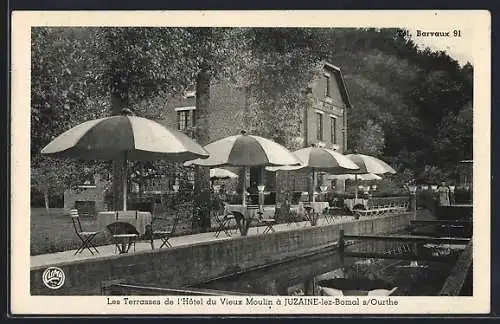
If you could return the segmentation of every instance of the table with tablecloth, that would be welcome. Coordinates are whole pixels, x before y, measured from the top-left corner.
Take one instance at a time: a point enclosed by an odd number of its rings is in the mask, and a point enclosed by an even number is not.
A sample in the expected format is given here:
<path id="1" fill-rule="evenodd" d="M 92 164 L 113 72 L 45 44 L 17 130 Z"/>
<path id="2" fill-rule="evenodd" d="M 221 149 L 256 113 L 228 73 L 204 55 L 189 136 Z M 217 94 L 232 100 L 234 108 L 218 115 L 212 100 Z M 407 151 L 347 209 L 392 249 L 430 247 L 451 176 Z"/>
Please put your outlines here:
<path id="1" fill-rule="evenodd" d="M 97 220 L 99 228 L 104 229 L 109 225 L 116 222 L 123 222 L 128 223 L 134 226 L 141 236 L 146 232 L 146 226 L 151 224 L 152 216 L 150 212 L 144 211 L 107 211 L 105 212 L 99 212 L 97 216 Z"/>

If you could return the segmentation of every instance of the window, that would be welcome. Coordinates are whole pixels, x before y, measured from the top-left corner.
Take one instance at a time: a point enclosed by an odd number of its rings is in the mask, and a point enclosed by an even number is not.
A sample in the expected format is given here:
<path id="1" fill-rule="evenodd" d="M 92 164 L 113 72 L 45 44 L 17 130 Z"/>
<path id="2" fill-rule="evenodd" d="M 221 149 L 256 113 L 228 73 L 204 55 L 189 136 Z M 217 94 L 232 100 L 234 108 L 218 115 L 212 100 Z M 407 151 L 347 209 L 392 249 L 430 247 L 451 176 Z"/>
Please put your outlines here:
<path id="1" fill-rule="evenodd" d="M 337 119 L 334 117 L 332 115 L 330 120 L 331 122 L 331 143 L 333 144 L 337 144 L 337 136 L 336 125 Z"/>
<path id="2" fill-rule="evenodd" d="M 331 85 L 330 74 L 324 74 L 325 78 L 325 97 L 331 97 Z"/>
<path id="3" fill-rule="evenodd" d="M 188 124 L 190 121 L 190 111 L 179 111 L 177 112 L 178 130 L 184 130 L 189 127 Z"/>
<path id="4" fill-rule="evenodd" d="M 180 107 L 182 108 L 177 108 L 175 109 L 177 113 L 177 129 L 181 131 L 182 131 L 186 130 L 195 126 L 195 107 Z"/>
<path id="5" fill-rule="evenodd" d="M 319 113 L 316 113 L 316 126 L 317 140 L 322 141 L 323 139 L 323 114 Z"/>

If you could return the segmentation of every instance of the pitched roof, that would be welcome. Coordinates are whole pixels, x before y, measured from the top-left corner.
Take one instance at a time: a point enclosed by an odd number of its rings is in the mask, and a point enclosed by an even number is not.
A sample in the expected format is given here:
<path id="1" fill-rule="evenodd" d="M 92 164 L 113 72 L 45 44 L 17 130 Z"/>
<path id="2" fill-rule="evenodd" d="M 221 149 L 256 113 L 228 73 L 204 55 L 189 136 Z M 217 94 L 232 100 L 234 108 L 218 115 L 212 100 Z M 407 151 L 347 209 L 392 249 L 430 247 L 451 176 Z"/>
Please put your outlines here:
<path id="1" fill-rule="evenodd" d="M 340 68 L 326 61 L 323 61 L 324 66 L 330 69 L 334 73 L 338 83 L 342 97 L 348 109 L 352 107 L 349 95 L 342 72 Z"/>

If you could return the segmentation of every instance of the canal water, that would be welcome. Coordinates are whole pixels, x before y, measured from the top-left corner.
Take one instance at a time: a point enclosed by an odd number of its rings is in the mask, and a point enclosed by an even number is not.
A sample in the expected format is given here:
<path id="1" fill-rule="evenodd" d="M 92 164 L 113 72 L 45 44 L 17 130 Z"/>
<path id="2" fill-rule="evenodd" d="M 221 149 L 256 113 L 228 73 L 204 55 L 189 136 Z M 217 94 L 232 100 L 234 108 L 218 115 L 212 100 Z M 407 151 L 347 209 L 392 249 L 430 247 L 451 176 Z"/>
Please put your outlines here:
<path id="1" fill-rule="evenodd" d="M 410 261 L 405 261 L 390 259 L 358 259 L 354 260 L 346 259 L 346 268 L 344 272 L 339 266 L 338 251 L 331 250 L 304 257 L 264 268 L 210 281 L 193 287 L 229 291 L 234 291 L 262 295 L 318 295 L 318 284 L 327 280 L 342 277 L 350 278 L 354 281 L 383 281 L 386 287 L 399 287 L 392 295 L 415 296 L 434 296 L 438 294 L 444 284 L 449 273 L 454 264 L 443 262 L 420 262 L 415 266 L 410 266 Z"/>
<path id="2" fill-rule="evenodd" d="M 352 281 L 374 281 L 383 282 L 385 287 L 398 287 L 392 295 L 407 296 L 435 296 L 439 294 L 456 261 L 455 256 L 446 262 L 415 262 L 393 259 L 345 259 L 345 269 L 341 269 L 341 264 L 339 258 L 339 250 L 330 250 L 299 258 L 263 268 L 213 280 L 192 287 L 239 292 L 262 295 L 317 295 L 319 291 L 318 286 L 323 282 L 337 278 L 347 278 Z M 367 241 L 352 245 L 349 250 L 359 252 L 388 252 L 401 253 L 405 246 L 399 242 Z M 442 234 L 442 236 L 455 236 L 450 233 L 441 233 L 438 226 L 426 226 L 415 232 L 408 230 L 394 234 L 405 235 L 417 233 L 423 231 L 427 233 Z M 430 253 L 434 256 L 441 256 L 441 248 L 434 249 L 418 245 L 419 255 Z M 448 245 L 456 257 L 463 247 L 454 248 Z M 419 215 L 418 219 L 434 219 L 426 214 Z M 471 233 L 458 233 L 454 231 L 456 236 L 466 236 L 470 237 Z"/>

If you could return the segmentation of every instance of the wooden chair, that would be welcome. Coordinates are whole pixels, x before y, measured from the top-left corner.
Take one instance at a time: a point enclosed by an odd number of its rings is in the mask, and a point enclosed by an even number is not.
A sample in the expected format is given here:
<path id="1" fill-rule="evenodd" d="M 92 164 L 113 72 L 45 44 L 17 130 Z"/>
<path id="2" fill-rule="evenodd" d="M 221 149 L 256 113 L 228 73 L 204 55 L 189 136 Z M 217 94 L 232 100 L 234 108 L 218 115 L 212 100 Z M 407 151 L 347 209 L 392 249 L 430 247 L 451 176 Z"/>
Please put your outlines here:
<path id="1" fill-rule="evenodd" d="M 247 219 L 241 212 L 237 211 L 231 211 L 231 212 L 233 215 L 236 223 L 239 229 L 242 236 L 246 236 L 248 232 L 248 230 L 251 224 L 251 219 Z"/>
<path id="2" fill-rule="evenodd" d="M 74 254 L 75 255 L 82 252 L 86 249 L 89 250 L 92 255 L 94 255 L 92 249 L 98 254 L 100 253 L 96 248 L 92 242 L 99 232 L 95 231 L 84 231 L 81 224 L 79 214 L 77 209 L 71 209 L 70 214 L 75 232 L 81 242 L 81 244 Z"/>
<path id="3" fill-rule="evenodd" d="M 153 217 L 151 224 L 146 226 L 146 232 L 145 236 L 149 237 L 151 248 L 154 249 L 154 239 L 160 239 L 161 241 L 160 249 L 165 246 L 172 247 L 172 245 L 169 241 L 174 234 L 177 226 L 181 217 L 181 209 L 177 207 L 175 217 L 173 223 L 171 223 L 164 218 L 160 217 Z"/>
<path id="4" fill-rule="evenodd" d="M 304 205 L 304 215 L 307 220 L 307 222 L 305 222 L 304 227 L 307 226 L 308 222 L 312 225 L 310 226 L 314 226 L 317 224 L 318 216 L 319 216 L 311 205 Z"/>
<path id="5" fill-rule="evenodd" d="M 265 226 L 263 233 L 264 234 L 271 232 L 275 232 L 273 226 L 276 222 L 276 219 L 274 218 L 264 218 L 263 216 L 263 212 L 259 210 L 257 213 L 258 215 L 258 226 L 262 225 Z"/>
<path id="6" fill-rule="evenodd" d="M 229 225 L 234 218 L 234 215 L 231 214 L 225 215 L 223 213 L 215 212 L 214 217 L 217 223 L 217 227 L 214 235 L 217 237 L 223 232 L 229 237 L 231 237 L 232 236 L 229 229 Z"/>
<path id="7" fill-rule="evenodd" d="M 221 200 L 216 200 L 216 204 L 214 209 L 211 212 L 213 216 L 217 223 L 216 226 L 217 226 L 214 234 L 217 238 L 223 231 L 228 237 L 232 236 L 230 232 L 229 224 L 234 221 L 234 217 L 232 213 L 226 215 L 225 208 L 225 203 Z"/>

